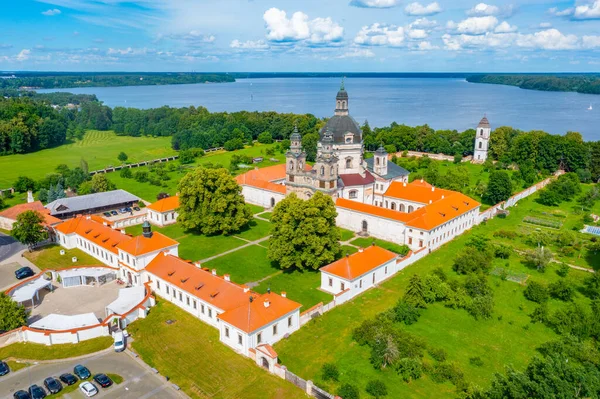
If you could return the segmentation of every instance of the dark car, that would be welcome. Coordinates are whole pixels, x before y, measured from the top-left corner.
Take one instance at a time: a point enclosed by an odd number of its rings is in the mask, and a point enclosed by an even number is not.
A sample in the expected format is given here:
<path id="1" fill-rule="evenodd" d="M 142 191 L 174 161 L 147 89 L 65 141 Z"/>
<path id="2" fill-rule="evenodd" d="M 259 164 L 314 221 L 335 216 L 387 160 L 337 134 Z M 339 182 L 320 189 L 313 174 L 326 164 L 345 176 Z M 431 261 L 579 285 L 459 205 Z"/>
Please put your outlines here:
<path id="1" fill-rule="evenodd" d="M 75 384 L 77 381 L 77 379 L 73 374 L 69 373 L 65 373 L 59 376 L 60 380 L 65 384 L 70 386 L 71 385 Z"/>
<path id="2" fill-rule="evenodd" d="M 56 394 L 62 390 L 62 385 L 56 378 L 52 377 L 49 377 L 44 380 L 44 385 L 48 391 L 52 394 Z"/>
<path id="3" fill-rule="evenodd" d="M 110 212 L 104 212 L 103 215 L 107 217 L 111 217 L 112 216 Z"/>
<path id="4" fill-rule="evenodd" d="M 0 361 L 0 376 L 3 376 L 9 373 L 10 371 L 9 366 L 4 361 Z"/>
<path id="5" fill-rule="evenodd" d="M 106 388 L 111 386 L 112 384 L 112 380 L 105 374 L 99 373 L 101 374 L 96 374 L 94 377 L 94 381 L 99 384 L 102 388 Z"/>
<path id="6" fill-rule="evenodd" d="M 28 390 L 31 397 L 31 399 L 44 399 L 47 395 L 44 389 L 39 386 L 35 384 L 34 384 L 30 386 Z"/>
<path id="7" fill-rule="evenodd" d="M 90 371 L 84 366 L 79 364 L 74 367 L 74 374 L 80 379 L 84 380 L 90 377 L 91 375 Z"/>
<path id="8" fill-rule="evenodd" d="M 27 392 L 23 390 L 19 390 L 14 393 L 13 396 L 14 399 L 31 399 L 31 397 L 28 392 Z"/>
<path id="9" fill-rule="evenodd" d="M 135 206 L 134 205 L 133 210 L 138 211 L 140 211 L 140 207 L 139 206 Z"/>
<path id="10" fill-rule="evenodd" d="M 117 216 L 118 214 L 118 212 L 114 210 L 110 211 L 110 212 L 112 216 Z"/>
<path id="11" fill-rule="evenodd" d="M 15 271 L 15 277 L 20 280 L 21 279 L 22 279 L 33 276 L 35 274 L 33 270 L 29 267 L 23 267 Z"/>

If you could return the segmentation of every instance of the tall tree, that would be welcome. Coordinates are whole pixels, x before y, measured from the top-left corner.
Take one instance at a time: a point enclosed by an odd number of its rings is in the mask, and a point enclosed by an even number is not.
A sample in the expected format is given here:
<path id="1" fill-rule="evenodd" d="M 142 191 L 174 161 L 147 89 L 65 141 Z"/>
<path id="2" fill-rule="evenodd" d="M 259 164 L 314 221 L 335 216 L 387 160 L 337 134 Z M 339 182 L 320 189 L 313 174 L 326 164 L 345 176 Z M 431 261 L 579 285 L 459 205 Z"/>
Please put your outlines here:
<path id="1" fill-rule="evenodd" d="M 485 199 L 491 204 L 495 204 L 507 200 L 511 196 L 512 192 L 512 183 L 510 177 L 506 171 L 498 170 L 500 171 L 493 171 L 490 175 L 486 193 L 485 194 Z"/>
<path id="2" fill-rule="evenodd" d="M 0 331 L 9 331 L 24 326 L 27 320 L 27 312 L 25 307 L 15 301 L 4 293 L 0 293 Z"/>
<path id="3" fill-rule="evenodd" d="M 333 261 L 340 250 L 340 233 L 335 223 L 337 213 L 332 199 L 318 191 L 309 200 L 303 201 L 293 194 L 278 203 L 273 211 L 272 220 L 273 225 L 271 238 L 269 242 L 268 257 L 273 261 L 278 262 L 281 268 L 316 269 Z"/>
<path id="4" fill-rule="evenodd" d="M 36 244 L 46 239 L 48 236 L 47 230 L 43 225 L 44 219 L 43 215 L 36 211 L 30 211 L 26 211 L 18 215 L 16 221 L 13 226 L 11 232 L 12 236 L 22 243 L 27 245 L 31 249 Z"/>
<path id="5" fill-rule="evenodd" d="M 120 152 L 117 157 L 120 162 L 124 163 L 128 158 L 127 154 L 124 152 Z"/>
<path id="6" fill-rule="evenodd" d="M 252 214 L 241 193 L 241 188 L 226 169 L 215 169 L 197 168 L 184 176 L 181 180 L 178 187 L 180 204 L 178 222 L 186 229 L 195 230 L 205 234 L 227 234 L 238 231 L 248 224 L 252 218 Z"/>
<path id="7" fill-rule="evenodd" d="M 114 190 L 117 186 L 107 178 L 105 174 L 99 173 L 93 176 L 91 180 L 91 185 L 92 191 L 96 193 L 99 192 L 104 192 Z"/>
<path id="8" fill-rule="evenodd" d="M 403 298 L 405 302 L 419 308 L 426 308 L 426 304 L 423 284 L 421 279 L 419 275 L 413 274 L 410 280 L 406 291 Z"/>

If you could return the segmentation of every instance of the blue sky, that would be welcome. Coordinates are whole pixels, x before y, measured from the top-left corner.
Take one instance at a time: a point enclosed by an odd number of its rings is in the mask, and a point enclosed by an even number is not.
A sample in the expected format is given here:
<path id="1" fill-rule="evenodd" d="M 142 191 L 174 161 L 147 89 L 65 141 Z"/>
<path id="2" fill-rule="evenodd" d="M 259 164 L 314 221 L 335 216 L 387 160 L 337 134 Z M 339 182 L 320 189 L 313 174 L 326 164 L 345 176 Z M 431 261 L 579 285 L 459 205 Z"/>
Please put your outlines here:
<path id="1" fill-rule="evenodd" d="M 449 0 L 425 1 L 399 0 L 59 0 L 5 0 L 0 18 L 0 70 L 121 71 L 378 71 L 386 72 L 489 71 L 575 71 L 595 72 L 600 70 L 600 0 L 549 1 L 545 0 L 485 1 Z"/>

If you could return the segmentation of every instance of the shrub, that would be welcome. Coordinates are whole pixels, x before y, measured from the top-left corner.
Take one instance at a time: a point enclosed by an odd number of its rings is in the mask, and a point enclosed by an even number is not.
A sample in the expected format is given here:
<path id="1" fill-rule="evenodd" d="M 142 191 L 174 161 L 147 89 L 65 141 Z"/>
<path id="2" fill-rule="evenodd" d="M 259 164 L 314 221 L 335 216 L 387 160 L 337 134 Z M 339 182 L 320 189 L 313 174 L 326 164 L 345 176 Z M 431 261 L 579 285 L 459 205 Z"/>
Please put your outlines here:
<path id="1" fill-rule="evenodd" d="M 506 245 L 501 244 L 494 246 L 494 255 L 496 258 L 507 259 L 509 258 L 511 253 L 512 253 L 512 248 Z"/>
<path id="2" fill-rule="evenodd" d="M 496 237 L 502 238 L 513 239 L 517 237 L 517 233 L 513 231 L 501 230 L 499 230 L 494 232 L 493 236 Z"/>
<path id="3" fill-rule="evenodd" d="M 233 151 L 244 148 L 244 143 L 242 139 L 240 138 L 235 138 L 225 142 L 223 146 L 226 151 Z"/>
<path id="4" fill-rule="evenodd" d="M 338 381 L 339 379 L 339 371 L 336 365 L 332 363 L 325 363 L 322 367 L 321 373 L 322 375 L 322 379 L 325 381 Z"/>
<path id="5" fill-rule="evenodd" d="M 413 380 L 419 379 L 422 375 L 422 366 L 421 362 L 417 359 L 413 358 L 401 358 L 397 363 L 395 367 L 396 371 L 401 378 L 406 382 Z"/>
<path id="6" fill-rule="evenodd" d="M 543 303 L 547 301 L 549 297 L 548 289 L 542 284 L 534 281 L 530 281 L 524 291 L 525 298 L 531 301 L 538 303 Z"/>
<path id="7" fill-rule="evenodd" d="M 125 167 L 120 170 L 120 177 L 125 178 L 132 178 L 132 174 L 133 175 L 130 168 L 129 167 Z"/>
<path id="8" fill-rule="evenodd" d="M 342 397 L 344 399 L 359 399 L 360 397 L 359 391 L 357 387 L 351 384 L 347 383 L 346 383 L 342 385 L 338 391 L 338 396 Z"/>
<path id="9" fill-rule="evenodd" d="M 378 380 L 372 380 L 367 383 L 366 388 L 366 392 L 372 396 L 377 399 L 384 397 L 388 395 L 387 386 L 382 381 Z"/>
<path id="10" fill-rule="evenodd" d="M 488 319 L 492 317 L 493 310 L 494 306 L 493 297 L 490 295 L 486 295 L 484 296 L 479 296 L 473 299 L 469 306 L 467 307 L 467 311 L 476 319 Z"/>
<path id="11" fill-rule="evenodd" d="M 570 284 L 563 280 L 559 280 L 549 285 L 548 290 L 551 297 L 564 301 L 570 301 L 574 293 L 574 288 Z"/>
<path id="12" fill-rule="evenodd" d="M 147 170 L 142 170 L 140 169 L 135 172 L 133 176 L 134 176 L 134 179 L 138 182 L 147 182 L 149 178 L 149 174 Z"/>
<path id="13" fill-rule="evenodd" d="M 271 133 L 267 131 L 260 133 L 257 138 L 257 141 L 260 143 L 265 144 L 269 144 L 273 143 L 273 139 Z"/>
<path id="14" fill-rule="evenodd" d="M 410 325 L 418 321 L 420 315 L 420 311 L 417 307 L 402 300 L 401 299 L 393 309 L 394 321 L 398 322 L 402 322 L 407 325 Z"/>
<path id="15" fill-rule="evenodd" d="M 432 380 L 437 383 L 443 383 L 447 381 L 451 382 L 456 385 L 463 381 L 464 377 L 463 373 L 455 364 L 451 363 L 439 363 L 434 366 L 431 375 Z"/>
<path id="16" fill-rule="evenodd" d="M 469 359 L 469 363 L 474 366 L 478 367 L 482 367 L 484 364 L 483 360 L 479 357 L 478 356 L 476 357 L 472 357 Z"/>
<path id="17" fill-rule="evenodd" d="M 447 355 L 446 351 L 442 348 L 430 348 L 429 347 L 428 352 L 433 359 L 439 362 L 443 362 L 447 359 Z"/>
<path id="18" fill-rule="evenodd" d="M 453 270 L 460 274 L 465 274 L 474 273 L 479 271 L 488 272 L 491 266 L 491 257 L 485 252 L 474 250 L 463 250 L 455 259 L 453 265 Z"/>
<path id="19" fill-rule="evenodd" d="M 179 152 L 179 157 L 178 159 L 181 164 L 190 164 L 194 162 L 196 157 L 194 152 L 191 150 L 183 150 Z"/>

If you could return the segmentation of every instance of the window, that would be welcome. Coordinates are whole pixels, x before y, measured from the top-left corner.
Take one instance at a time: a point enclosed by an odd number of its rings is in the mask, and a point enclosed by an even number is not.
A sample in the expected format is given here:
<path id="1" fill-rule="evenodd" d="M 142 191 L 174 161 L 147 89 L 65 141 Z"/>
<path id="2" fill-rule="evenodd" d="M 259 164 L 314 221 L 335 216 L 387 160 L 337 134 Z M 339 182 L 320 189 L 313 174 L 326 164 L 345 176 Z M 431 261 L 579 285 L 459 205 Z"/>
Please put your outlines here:
<path id="1" fill-rule="evenodd" d="M 156 284 L 157 291 L 158 290 L 160 290 L 160 283 L 157 279 Z"/>
<path id="2" fill-rule="evenodd" d="M 400 204 L 399 207 L 399 211 L 401 212 L 405 212 L 405 206 L 404 204 Z"/>
<path id="3" fill-rule="evenodd" d="M 290 161 L 289 166 L 289 170 L 293 170 L 293 161 Z"/>
<path id="4" fill-rule="evenodd" d="M 479 143 L 479 149 L 482 149 L 482 144 L 484 143 L 480 142 Z"/>
<path id="5" fill-rule="evenodd" d="M 356 190 L 351 190 L 349 193 L 349 197 L 350 199 L 354 199 L 358 197 L 358 191 Z"/>
<path id="6" fill-rule="evenodd" d="M 130 263 L 130 259 L 128 254 L 126 257 L 127 257 L 127 263 L 129 264 Z"/>
<path id="7" fill-rule="evenodd" d="M 362 280 L 363 279 L 359 280 L 359 288 L 362 288 Z"/>
<path id="8" fill-rule="evenodd" d="M 276 323 L 274 326 L 273 324 L 273 336 L 276 336 L 277 334 L 277 329 L 278 331 L 277 327 L 278 327 Z"/>
<path id="9" fill-rule="evenodd" d="M 423 247 L 423 240 L 419 240 L 419 246 L 420 248 Z"/>
<path id="10" fill-rule="evenodd" d="M 242 345 L 242 335 L 238 333 L 238 344 L 241 345 Z"/>
<path id="11" fill-rule="evenodd" d="M 208 317 L 211 318 L 212 318 L 212 310 L 210 307 L 208 310 Z"/>
<path id="12" fill-rule="evenodd" d="M 257 342 L 259 345 L 262 341 L 262 333 L 258 333 L 257 336 Z"/>
<path id="13" fill-rule="evenodd" d="M 408 213 L 410 213 L 414 211 L 414 209 L 412 205 L 411 205 L 409 206 L 408 207 Z"/>
<path id="14" fill-rule="evenodd" d="M 376 160 L 376 165 L 379 165 L 380 163 L 380 161 L 378 157 L 376 157 L 375 162 Z"/>
<path id="15" fill-rule="evenodd" d="M 173 297 L 176 298 L 177 294 L 176 296 L 177 293 L 175 289 L 173 289 Z"/>
<path id="16" fill-rule="evenodd" d="M 484 132 L 482 128 L 480 131 L 480 134 L 482 137 Z"/>
<path id="17" fill-rule="evenodd" d="M 411 245 L 412 245 L 412 237 L 409 237 L 408 240 L 408 244 Z"/>
<path id="18" fill-rule="evenodd" d="M 288 317 L 288 327 L 292 327 L 292 322 L 293 324 L 292 319 L 292 317 L 290 317 L 292 316 Z"/>
<path id="19" fill-rule="evenodd" d="M 168 284 L 166 287 L 166 294 L 168 295 L 170 290 Z"/>
<path id="20" fill-rule="evenodd" d="M 196 309 L 197 309 L 197 301 L 195 300 L 193 300 L 193 308 Z"/>
<path id="21" fill-rule="evenodd" d="M 321 166 L 320 171 L 320 175 L 323 176 L 324 176 L 324 172 L 325 170 L 324 166 Z"/>
<path id="22" fill-rule="evenodd" d="M 229 328 L 227 327 L 225 327 L 225 335 L 228 339 L 229 337 Z"/>
<path id="23" fill-rule="evenodd" d="M 179 292 L 179 301 L 182 302 L 183 302 L 183 297 L 181 292 Z"/>
<path id="24" fill-rule="evenodd" d="M 204 314 L 205 313 L 205 309 L 204 304 L 201 304 L 201 313 Z"/>
<path id="25" fill-rule="evenodd" d="M 346 169 L 348 169 L 352 168 L 352 160 L 353 159 L 349 158 L 347 159 L 346 160 Z"/>
<path id="26" fill-rule="evenodd" d="M 396 204 L 394 203 L 391 204 L 391 209 L 394 210 L 396 209 Z"/>
<path id="27" fill-rule="evenodd" d="M 387 274 L 388 272 L 388 266 L 385 266 L 384 273 Z"/>
<path id="28" fill-rule="evenodd" d="M 345 289 L 345 285 L 342 281 L 340 284 L 340 288 L 343 292 Z"/>
<path id="29" fill-rule="evenodd" d="M 331 288 L 333 284 L 333 279 L 331 278 L 329 278 L 328 280 L 328 284 Z"/>
<path id="30" fill-rule="evenodd" d="M 190 300 L 189 296 L 186 296 L 186 302 L 187 306 L 190 306 Z"/>

